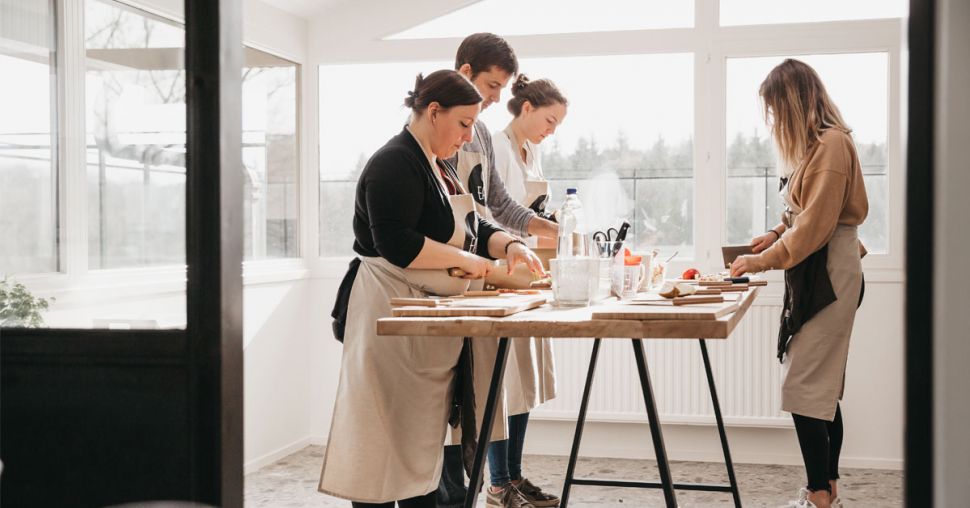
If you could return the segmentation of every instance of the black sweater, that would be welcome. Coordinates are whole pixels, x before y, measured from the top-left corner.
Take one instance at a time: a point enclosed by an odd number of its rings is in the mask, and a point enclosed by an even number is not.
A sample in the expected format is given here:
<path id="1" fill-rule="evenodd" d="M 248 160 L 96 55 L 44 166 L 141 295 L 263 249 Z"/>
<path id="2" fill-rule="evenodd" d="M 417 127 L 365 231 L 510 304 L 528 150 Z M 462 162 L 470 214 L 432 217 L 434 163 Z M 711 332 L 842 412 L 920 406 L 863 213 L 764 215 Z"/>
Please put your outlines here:
<path id="1" fill-rule="evenodd" d="M 442 192 L 426 156 L 412 134 L 405 129 L 391 139 L 370 158 L 363 170 L 357 185 L 353 227 L 355 236 L 354 251 L 363 256 L 372 257 L 379 256 L 402 268 L 406 267 L 417 257 L 423 246 L 425 237 L 444 243 L 450 239 L 455 227 L 453 214 L 446 195 Z M 478 229 L 477 254 L 489 258 L 487 245 L 490 236 L 501 229 L 479 217 Z M 440 161 L 449 172 L 457 178 L 453 167 L 445 161 Z"/>

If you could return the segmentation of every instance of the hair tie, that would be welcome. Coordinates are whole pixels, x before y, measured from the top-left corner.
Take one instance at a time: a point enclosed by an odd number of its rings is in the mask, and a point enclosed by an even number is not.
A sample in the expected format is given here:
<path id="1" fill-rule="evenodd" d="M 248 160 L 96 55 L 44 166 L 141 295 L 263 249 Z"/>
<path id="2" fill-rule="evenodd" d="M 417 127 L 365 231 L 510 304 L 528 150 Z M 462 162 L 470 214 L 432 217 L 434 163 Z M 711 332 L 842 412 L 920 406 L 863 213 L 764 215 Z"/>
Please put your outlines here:
<path id="1" fill-rule="evenodd" d="M 408 91 L 407 93 L 408 97 L 413 98 L 416 96 L 415 92 L 413 91 Z"/>

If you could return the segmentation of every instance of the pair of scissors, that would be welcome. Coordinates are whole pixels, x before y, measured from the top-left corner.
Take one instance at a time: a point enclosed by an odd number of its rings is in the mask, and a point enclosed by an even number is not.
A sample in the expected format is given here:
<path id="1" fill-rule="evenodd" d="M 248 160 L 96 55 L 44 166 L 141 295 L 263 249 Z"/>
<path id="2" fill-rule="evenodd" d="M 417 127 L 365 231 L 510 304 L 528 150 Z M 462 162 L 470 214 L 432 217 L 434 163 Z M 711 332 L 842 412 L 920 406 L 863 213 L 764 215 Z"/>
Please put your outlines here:
<path id="1" fill-rule="evenodd" d="M 617 241 L 619 238 L 619 231 L 615 228 L 610 227 L 605 232 L 599 231 L 594 232 L 592 237 L 594 241 L 602 241 L 606 242 L 611 241 Z"/>

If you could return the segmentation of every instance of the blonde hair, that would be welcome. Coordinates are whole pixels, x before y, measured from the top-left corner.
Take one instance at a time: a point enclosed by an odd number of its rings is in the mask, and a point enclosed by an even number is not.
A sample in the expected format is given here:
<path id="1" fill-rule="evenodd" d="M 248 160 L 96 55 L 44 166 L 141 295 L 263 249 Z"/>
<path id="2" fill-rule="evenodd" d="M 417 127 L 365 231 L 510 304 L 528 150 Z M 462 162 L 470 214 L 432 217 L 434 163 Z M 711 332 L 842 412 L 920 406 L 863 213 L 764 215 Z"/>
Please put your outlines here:
<path id="1" fill-rule="evenodd" d="M 825 130 L 835 128 L 847 133 L 851 132 L 834 103 L 829 96 L 819 76 L 809 65 L 794 59 L 787 59 L 771 71 L 760 86 L 759 94 L 763 101 L 765 121 L 769 124 L 782 161 L 793 171 L 814 146 Z"/>

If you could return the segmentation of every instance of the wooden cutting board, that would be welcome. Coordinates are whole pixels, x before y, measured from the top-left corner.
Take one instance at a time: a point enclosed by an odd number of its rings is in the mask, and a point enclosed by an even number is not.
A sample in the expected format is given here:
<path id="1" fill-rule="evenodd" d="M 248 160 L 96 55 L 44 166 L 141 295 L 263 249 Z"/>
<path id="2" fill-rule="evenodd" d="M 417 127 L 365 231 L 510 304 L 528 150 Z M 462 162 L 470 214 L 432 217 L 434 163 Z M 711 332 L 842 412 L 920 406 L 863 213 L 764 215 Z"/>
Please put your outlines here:
<path id="1" fill-rule="evenodd" d="M 539 307 L 547 302 L 547 295 L 517 295 L 511 294 L 492 297 L 470 298 L 455 298 L 450 302 L 433 307 L 425 306 L 405 306 L 392 308 L 392 317 L 459 317 L 464 316 L 503 317 Z"/>
<path id="2" fill-rule="evenodd" d="M 675 306 L 671 300 L 654 300 L 652 301 L 644 301 L 628 304 L 617 304 L 595 310 L 592 314 L 593 319 L 651 320 L 716 320 L 738 310 L 737 300 L 726 301 L 721 303 L 688 305 Z"/>

